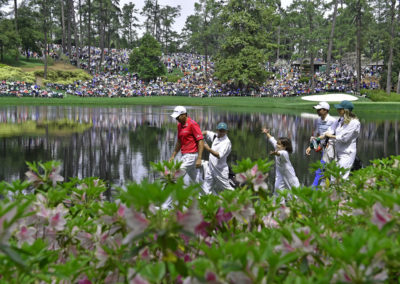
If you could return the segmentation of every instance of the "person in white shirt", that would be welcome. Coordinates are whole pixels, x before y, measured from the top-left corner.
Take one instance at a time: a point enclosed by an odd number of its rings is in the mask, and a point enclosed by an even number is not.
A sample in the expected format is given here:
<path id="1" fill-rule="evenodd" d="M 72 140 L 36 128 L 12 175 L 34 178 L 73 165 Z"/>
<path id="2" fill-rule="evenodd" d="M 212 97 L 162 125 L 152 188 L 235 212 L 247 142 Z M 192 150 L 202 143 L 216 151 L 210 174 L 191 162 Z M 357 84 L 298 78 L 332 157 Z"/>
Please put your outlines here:
<path id="1" fill-rule="evenodd" d="M 227 162 L 227 158 L 231 151 L 231 142 L 227 135 L 228 128 L 226 123 L 220 122 L 217 126 L 217 133 L 207 130 L 208 131 L 203 131 L 203 135 L 207 137 L 212 143 L 211 147 L 205 143 L 204 149 L 210 152 L 208 167 L 205 173 L 203 188 L 204 192 L 208 193 L 212 192 L 212 193 L 216 194 L 225 189 L 233 190 L 233 188 L 229 182 L 229 168 Z"/>
<path id="2" fill-rule="evenodd" d="M 329 115 L 330 105 L 326 102 L 319 102 L 319 104 L 313 107 L 315 108 L 319 117 L 317 120 L 316 128 L 314 131 L 313 135 L 310 139 L 311 144 L 319 136 L 326 132 L 336 121 L 336 119 Z M 313 150 L 317 152 L 321 152 L 321 163 L 323 164 L 331 162 L 334 158 L 334 153 L 333 142 L 328 139 L 324 139 L 319 141 L 319 148 Z M 313 182 L 312 187 L 316 189 L 320 183 L 321 178 L 324 177 L 322 173 L 323 169 L 318 169 L 315 173 L 315 178 Z M 311 145 L 306 150 L 306 155 L 310 156 L 311 152 Z"/>
<path id="3" fill-rule="evenodd" d="M 343 179 L 348 179 L 351 169 L 355 160 L 356 156 L 357 148 L 356 150 L 357 139 L 360 133 L 360 122 L 352 111 L 354 109 L 354 105 L 349 101 L 345 100 L 335 106 L 341 118 L 333 124 L 324 134 L 320 136 L 320 140 L 327 137 L 334 140 L 335 150 L 335 158 L 337 161 L 338 165 L 346 170 L 343 175 Z"/>
<path id="4" fill-rule="evenodd" d="M 276 175 L 275 184 L 275 192 L 285 189 L 290 189 L 293 187 L 299 187 L 300 184 L 289 158 L 289 153 L 293 152 L 292 144 L 289 138 L 285 137 L 281 137 L 277 140 L 271 135 L 269 129 L 264 128 L 262 132 L 267 135 L 270 142 L 273 146 L 275 150 L 270 152 L 270 154 L 275 156 Z"/>

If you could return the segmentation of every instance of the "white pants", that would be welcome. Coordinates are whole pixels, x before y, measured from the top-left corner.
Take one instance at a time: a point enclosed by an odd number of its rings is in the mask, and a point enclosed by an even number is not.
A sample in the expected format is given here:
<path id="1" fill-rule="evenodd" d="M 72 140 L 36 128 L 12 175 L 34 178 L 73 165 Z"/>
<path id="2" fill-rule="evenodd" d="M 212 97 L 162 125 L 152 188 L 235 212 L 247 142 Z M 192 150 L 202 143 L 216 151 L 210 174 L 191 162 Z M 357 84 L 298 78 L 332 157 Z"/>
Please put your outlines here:
<path id="1" fill-rule="evenodd" d="M 183 154 L 181 160 L 182 164 L 181 166 L 181 170 L 183 170 L 183 174 L 181 175 L 185 175 L 187 174 L 190 178 L 191 181 L 195 183 L 202 183 L 202 180 L 201 173 L 200 169 L 196 168 L 196 161 L 198 157 L 198 153 L 186 153 L 188 154 Z"/>
<path id="2" fill-rule="evenodd" d="M 221 172 L 220 170 L 213 167 L 213 166 L 209 165 L 207 170 L 205 174 L 205 180 L 203 186 L 203 191 L 207 194 L 211 193 L 216 194 L 217 194 L 223 190 L 227 189 L 230 190 L 234 190 L 230 184 L 229 181 L 229 168 L 226 166 Z"/>
<path id="3" fill-rule="evenodd" d="M 203 187 L 202 182 L 203 184 L 202 174 L 201 170 L 198 168 L 196 168 L 196 162 L 198 155 L 198 153 L 188 153 L 182 155 L 181 160 L 182 164 L 180 169 L 182 170 L 182 174 L 179 176 L 184 176 L 187 174 L 189 177 L 191 182 L 196 183 L 200 183 L 203 189 Z M 171 197 L 170 196 L 162 206 L 163 209 L 168 209 L 172 201 Z M 187 182 L 185 179 L 185 183 Z"/>
<path id="4" fill-rule="evenodd" d="M 346 171 L 343 175 L 343 179 L 348 179 L 350 172 L 356 156 L 356 155 L 355 151 L 354 153 L 346 154 L 342 154 L 338 155 L 337 160 L 337 164 L 342 168 L 346 169 Z"/>

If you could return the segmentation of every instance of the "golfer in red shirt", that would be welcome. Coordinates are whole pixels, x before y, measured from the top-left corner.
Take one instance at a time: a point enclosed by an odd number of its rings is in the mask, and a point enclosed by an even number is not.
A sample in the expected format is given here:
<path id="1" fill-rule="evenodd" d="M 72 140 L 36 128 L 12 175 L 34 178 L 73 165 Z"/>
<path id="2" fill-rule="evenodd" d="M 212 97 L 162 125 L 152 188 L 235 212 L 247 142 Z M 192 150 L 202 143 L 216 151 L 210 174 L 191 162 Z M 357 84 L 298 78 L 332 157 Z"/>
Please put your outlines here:
<path id="1" fill-rule="evenodd" d="M 171 162 L 175 157 L 180 150 L 182 154 L 181 162 L 182 161 L 181 169 L 185 171 L 193 182 L 200 183 L 201 181 L 201 173 L 199 168 L 203 165 L 201 160 L 204 146 L 204 142 L 202 132 L 198 124 L 187 115 L 186 107 L 181 106 L 176 106 L 174 112 L 170 115 L 178 121 L 178 140 L 175 147 L 174 151 L 170 159 Z"/>

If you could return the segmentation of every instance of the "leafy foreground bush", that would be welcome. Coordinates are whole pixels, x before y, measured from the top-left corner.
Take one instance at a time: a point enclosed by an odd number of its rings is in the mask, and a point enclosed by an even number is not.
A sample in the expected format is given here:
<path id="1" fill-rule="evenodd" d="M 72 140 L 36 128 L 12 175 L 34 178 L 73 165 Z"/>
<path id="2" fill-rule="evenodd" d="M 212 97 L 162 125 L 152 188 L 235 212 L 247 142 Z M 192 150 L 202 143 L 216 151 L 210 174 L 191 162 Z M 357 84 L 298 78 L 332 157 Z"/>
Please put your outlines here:
<path id="1" fill-rule="evenodd" d="M 184 187 L 178 164 L 166 162 L 152 165 L 161 173 L 161 180 L 153 183 L 130 184 L 117 192 L 115 202 L 107 201 L 104 196 L 105 183 L 95 178 L 73 179 L 64 183 L 59 163 L 28 164 L 27 181 L 16 181 L 11 184 L 1 183 L 0 191 L 4 197 L 0 203 L 0 280 L 4 283 L 220 283 L 339 283 L 349 282 L 362 283 L 396 282 L 400 275 L 400 156 L 373 161 L 371 166 L 354 173 L 349 181 L 340 180 L 340 169 L 334 164 L 328 164 L 325 174 L 336 177 L 336 182 L 321 190 L 314 191 L 307 187 L 271 196 L 264 181 L 272 162 L 242 160 L 235 169 L 238 179 L 245 183 L 240 190 L 223 192 L 220 196 L 198 196 L 199 186 Z M 27 189 L 35 194 L 26 194 Z"/>

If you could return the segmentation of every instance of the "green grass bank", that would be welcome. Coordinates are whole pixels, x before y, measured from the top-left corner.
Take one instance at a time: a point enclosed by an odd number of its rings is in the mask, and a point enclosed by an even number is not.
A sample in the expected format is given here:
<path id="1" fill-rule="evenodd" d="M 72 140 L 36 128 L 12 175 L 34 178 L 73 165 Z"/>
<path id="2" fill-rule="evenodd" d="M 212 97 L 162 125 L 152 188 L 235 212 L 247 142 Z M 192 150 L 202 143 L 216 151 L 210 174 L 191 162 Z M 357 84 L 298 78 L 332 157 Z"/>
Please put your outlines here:
<path id="1" fill-rule="evenodd" d="M 224 109 L 234 109 L 237 111 L 252 112 L 256 111 L 261 112 L 297 113 L 306 112 L 313 112 L 312 107 L 315 103 L 302 100 L 300 97 L 278 98 L 263 98 L 241 97 L 215 97 L 211 98 L 179 97 L 168 96 L 162 97 L 155 96 L 151 97 L 115 98 L 84 98 L 72 96 L 68 96 L 63 99 L 29 98 L 0 98 L 0 105 L 66 105 L 95 107 L 99 106 L 104 107 L 116 107 L 136 105 L 172 106 L 176 105 L 193 106 L 207 106 L 216 107 Z M 355 108 L 355 112 L 362 117 L 367 116 L 382 116 L 394 118 L 400 118 L 400 102 L 373 102 L 367 99 L 361 99 L 358 101 L 354 102 Z"/>

